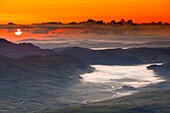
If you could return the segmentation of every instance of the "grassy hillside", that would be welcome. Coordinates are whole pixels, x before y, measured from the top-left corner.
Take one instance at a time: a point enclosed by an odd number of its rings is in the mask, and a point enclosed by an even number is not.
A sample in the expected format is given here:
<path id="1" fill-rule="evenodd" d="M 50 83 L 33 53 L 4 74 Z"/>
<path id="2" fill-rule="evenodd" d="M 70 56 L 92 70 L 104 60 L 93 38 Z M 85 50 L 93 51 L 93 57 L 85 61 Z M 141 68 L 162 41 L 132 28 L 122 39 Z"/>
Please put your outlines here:
<path id="1" fill-rule="evenodd" d="M 60 96 L 68 92 L 65 92 L 68 87 L 74 83 L 78 83 L 80 79 L 79 75 L 83 73 L 92 72 L 93 69 L 87 64 L 83 61 L 77 58 L 68 56 L 57 55 L 53 55 L 51 56 L 29 56 L 18 58 L 9 58 L 4 56 L 0 56 L 0 109 L 0 113 L 2 109 L 3 110 L 9 111 L 14 109 L 16 110 L 19 103 L 23 101 L 27 101 L 26 111 L 29 111 L 40 106 L 42 106 L 38 109 L 43 108 L 44 105 L 48 106 L 48 104 L 59 97 Z M 33 107 L 35 105 L 37 106 Z"/>
<path id="2" fill-rule="evenodd" d="M 43 113 L 82 113 L 169 113 L 170 111 L 170 95 L 169 97 L 170 90 L 168 89 L 162 89 L 164 90 L 159 90 L 147 92 L 130 96 L 120 98 L 106 101 L 95 103 L 84 105 L 78 106 L 74 106 L 63 108 L 49 108 L 42 111 L 40 112 Z"/>

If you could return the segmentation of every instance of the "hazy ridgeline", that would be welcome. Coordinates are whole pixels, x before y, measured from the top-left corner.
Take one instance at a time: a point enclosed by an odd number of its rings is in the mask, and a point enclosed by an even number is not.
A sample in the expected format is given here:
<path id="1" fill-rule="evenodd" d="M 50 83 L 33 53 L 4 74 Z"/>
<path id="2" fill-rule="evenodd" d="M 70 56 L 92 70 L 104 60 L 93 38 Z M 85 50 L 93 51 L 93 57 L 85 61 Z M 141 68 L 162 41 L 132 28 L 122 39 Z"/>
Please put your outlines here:
<path id="1" fill-rule="evenodd" d="M 112 24 L 108 25 L 102 24 L 90 24 L 90 25 L 86 23 L 86 24 L 73 24 L 67 25 L 57 24 L 24 25 L 16 26 L 9 25 L 5 26 L 0 26 L 1 30 L 0 37 L 8 39 L 17 42 L 17 43 L 22 42 L 28 42 L 33 43 L 38 46 L 42 48 L 55 48 L 71 46 L 76 46 L 88 48 L 102 49 L 107 48 L 122 48 L 143 47 L 165 47 L 169 46 L 170 42 L 170 27 L 169 25 L 165 25 L 157 24 L 156 25 L 152 24 L 147 25 L 147 24 L 136 25 L 124 24 L 126 25 Z M 16 28 L 21 28 L 23 33 L 21 36 L 15 36 L 14 33 L 16 30 Z"/>

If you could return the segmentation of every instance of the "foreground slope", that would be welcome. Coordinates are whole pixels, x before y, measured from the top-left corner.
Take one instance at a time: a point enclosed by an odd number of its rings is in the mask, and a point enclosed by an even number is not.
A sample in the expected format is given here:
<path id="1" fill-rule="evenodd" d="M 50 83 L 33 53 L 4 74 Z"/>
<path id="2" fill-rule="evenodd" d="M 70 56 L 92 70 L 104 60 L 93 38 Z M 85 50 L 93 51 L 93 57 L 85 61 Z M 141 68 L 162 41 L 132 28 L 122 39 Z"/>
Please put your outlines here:
<path id="1" fill-rule="evenodd" d="M 148 67 L 148 69 L 153 69 L 155 73 L 156 73 L 160 76 L 164 77 L 168 80 L 166 82 L 160 83 L 156 85 L 151 85 L 153 86 L 143 88 L 140 93 L 133 95 L 105 101 L 88 104 L 87 105 L 73 106 L 62 108 L 52 108 L 44 109 L 41 113 L 86 113 L 169 113 L 170 111 L 170 94 L 169 96 L 170 90 L 170 67 L 170 63 L 166 63 L 162 65 L 153 65 Z"/>
<path id="2" fill-rule="evenodd" d="M 73 56 L 63 55 L 57 55 L 55 51 L 47 49 L 42 49 L 30 43 L 26 43 L 16 44 L 11 42 L 4 39 L 0 39 L 0 97 L 0 112 L 13 112 L 17 113 L 22 112 L 32 112 L 54 104 L 63 104 L 62 102 L 58 101 L 59 97 L 67 93 L 67 88 L 73 84 L 78 83 L 81 78 L 79 75 L 85 73 L 92 72 L 94 69 L 82 60 Z"/>
<path id="3" fill-rule="evenodd" d="M 1 90 L 0 97 L 0 112 L 7 111 L 15 110 L 17 106 L 17 104 L 23 101 L 32 100 L 32 104 L 28 104 L 25 108 L 27 112 L 28 112 L 33 109 L 40 106 L 39 104 L 46 105 L 50 104 L 49 100 L 53 98 L 57 98 L 67 92 L 66 88 L 75 83 L 79 82 L 80 78 L 79 75 L 83 73 L 91 72 L 93 69 L 87 64 L 83 61 L 77 58 L 68 56 L 56 55 L 48 55 L 46 56 L 27 56 L 19 58 L 9 58 L 4 56 L 0 56 L 0 92 Z M 32 107 L 36 103 L 36 107 Z M 43 106 L 41 106 L 39 109 L 43 108 Z"/>

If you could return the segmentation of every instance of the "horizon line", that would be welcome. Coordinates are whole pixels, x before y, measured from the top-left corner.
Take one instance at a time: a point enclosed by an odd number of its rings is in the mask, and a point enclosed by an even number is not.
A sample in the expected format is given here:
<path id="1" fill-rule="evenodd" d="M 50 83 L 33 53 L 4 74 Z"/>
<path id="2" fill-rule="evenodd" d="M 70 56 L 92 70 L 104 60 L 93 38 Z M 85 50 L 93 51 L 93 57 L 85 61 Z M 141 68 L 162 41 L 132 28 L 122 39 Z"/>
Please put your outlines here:
<path id="1" fill-rule="evenodd" d="M 63 25 L 78 24 L 89 23 L 91 22 L 87 22 L 90 20 L 94 21 L 92 22 L 91 23 L 97 24 L 97 22 L 103 22 L 103 24 L 110 24 L 114 21 L 115 23 L 115 24 L 120 22 L 125 23 L 126 23 L 131 20 L 132 20 L 132 23 L 135 24 L 139 25 L 142 24 L 160 24 L 158 23 L 165 24 L 170 24 L 170 22 L 166 21 L 160 21 L 162 20 L 158 21 L 153 21 L 155 20 L 148 22 L 134 22 L 133 19 L 127 19 L 129 20 L 122 19 L 118 21 L 115 20 L 114 19 L 108 22 L 109 21 L 105 21 L 101 19 L 97 20 L 93 19 L 89 18 L 91 19 L 87 19 L 86 21 L 72 21 L 68 22 L 54 21 L 47 21 L 39 22 L 25 23 L 19 23 L 11 21 L 4 23 L 1 24 L 0 22 L 0 25 L 6 25 L 10 24 L 13 25 L 11 24 L 16 25 L 36 25 L 36 24 L 40 25 L 43 24 L 41 25 L 46 24 L 59 24 Z"/>

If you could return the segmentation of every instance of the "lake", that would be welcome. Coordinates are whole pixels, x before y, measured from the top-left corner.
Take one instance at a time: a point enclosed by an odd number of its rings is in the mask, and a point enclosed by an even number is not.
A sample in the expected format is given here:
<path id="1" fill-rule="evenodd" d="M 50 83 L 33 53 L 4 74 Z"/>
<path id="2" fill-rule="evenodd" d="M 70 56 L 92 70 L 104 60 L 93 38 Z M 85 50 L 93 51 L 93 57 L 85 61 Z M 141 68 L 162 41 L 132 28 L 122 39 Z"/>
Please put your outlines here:
<path id="1" fill-rule="evenodd" d="M 103 100 L 107 99 L 116 98 L 133 94 L 140 91 L 140 88 L 150 85 L 159 83 L 165 81 L 164 79 L 156 75 L 152 70 L 148 70 L 147 67 L 151 64 L 147 64 L 145 65 L 125 66 L 116 66 L 96 65 L 92 65 L 95 69 L 96 70 L 92 73 L 87 73 L 80 76 L 84 79 L 80 83 L 70 87 L 70 93 L 66 96 L 61 99 L 67 101 L 71 102 L 86 104 L 90 102 L 102 101 Z"/>

